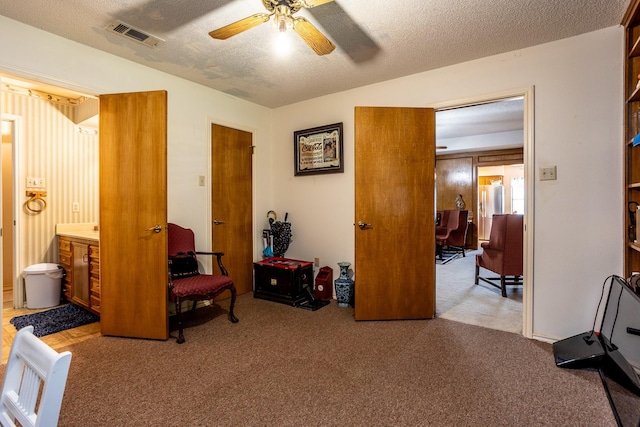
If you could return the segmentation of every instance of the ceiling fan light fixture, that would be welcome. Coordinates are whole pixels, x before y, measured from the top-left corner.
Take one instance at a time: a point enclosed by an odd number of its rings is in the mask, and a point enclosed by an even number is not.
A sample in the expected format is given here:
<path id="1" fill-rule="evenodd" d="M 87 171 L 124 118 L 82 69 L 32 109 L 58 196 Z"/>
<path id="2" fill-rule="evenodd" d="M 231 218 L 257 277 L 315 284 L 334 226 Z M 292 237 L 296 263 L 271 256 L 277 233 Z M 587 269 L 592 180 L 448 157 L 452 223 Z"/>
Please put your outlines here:
<path id="1" fill-rule="evenodd" d="M 274 22 L 276 26 L 280 32 L 284 32 L 288 29 L 291 29 L 293 26 L 293 19 L 291 15 L 291 9 L 286 5 L 277 5 L 274 11 L 275 15 Z"/>
<path id="2" fill-rule="evenodd" d="M 290 37 L 291 33 L 283 32 L 278 32 L 276 37 L 274 41 L 274 47 L 276 55 L 281 58 L 285 58 L 289 56 L 292 50 L 291 41 Z"/>
<path id="3" fill-rule="evenodd" d="M 302 16 L 294 18 L 294 14 L 302 8 L 309 8 L 334 1 L 332 0 L 307 0 L 303 2 L 302 0 L 262 0 L 262 3 L 269 13 L 258 13 L 209 32 L 210 36 L 215 39 L 224 40 L 248 30 L 268 21 L 273 17 L 275 25 L 280 34 L 284 34 L 288 28 L 292 29 L 316 54 L 321 56 L 330 53 L 335 49 L 335 45 L 310 22 Z"/>

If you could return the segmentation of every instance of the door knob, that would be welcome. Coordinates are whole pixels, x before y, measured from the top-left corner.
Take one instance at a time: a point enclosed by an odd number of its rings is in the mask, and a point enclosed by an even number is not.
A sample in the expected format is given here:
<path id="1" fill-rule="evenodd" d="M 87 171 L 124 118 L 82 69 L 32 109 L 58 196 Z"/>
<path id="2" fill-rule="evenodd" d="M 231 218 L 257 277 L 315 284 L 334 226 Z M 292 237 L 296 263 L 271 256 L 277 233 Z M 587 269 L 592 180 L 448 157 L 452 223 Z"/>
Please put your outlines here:
<path id="1" fill-rule="evenodd" d="M 220 225 L 225 223 L 225 221 L 221 221 L 221 220 L 214 219 L 213 221 L 214 225 Z"/>
<path id="2" fill-rule="evenodd" d="M 162 227 L 158 224 L 153 227 L 149 228 L 146 228 L 145 231 L 152 231 L 156 233 L 160 233 L 162 231 Z"/>
<path id="3" fill-rule="evenodd" d="M 362 230 L 364 230 L 368 228 L 372 228 L 371 224 L 365 223 L 361 221 L 358 222 L 358 227 Z"/>

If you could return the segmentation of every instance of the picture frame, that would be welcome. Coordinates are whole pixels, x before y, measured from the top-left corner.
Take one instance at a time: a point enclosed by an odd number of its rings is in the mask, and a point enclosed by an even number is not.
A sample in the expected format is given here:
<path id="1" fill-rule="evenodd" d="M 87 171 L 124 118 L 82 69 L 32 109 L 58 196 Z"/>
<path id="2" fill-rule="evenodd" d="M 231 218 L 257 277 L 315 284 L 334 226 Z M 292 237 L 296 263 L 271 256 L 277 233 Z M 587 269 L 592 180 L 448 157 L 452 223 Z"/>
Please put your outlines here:
<path id="1" fill-rule="evenodd" d="M 294 176 L 334 173 L 344 173 L 343 150 L 343 122 L 293 132 L 294 133 Z"/>

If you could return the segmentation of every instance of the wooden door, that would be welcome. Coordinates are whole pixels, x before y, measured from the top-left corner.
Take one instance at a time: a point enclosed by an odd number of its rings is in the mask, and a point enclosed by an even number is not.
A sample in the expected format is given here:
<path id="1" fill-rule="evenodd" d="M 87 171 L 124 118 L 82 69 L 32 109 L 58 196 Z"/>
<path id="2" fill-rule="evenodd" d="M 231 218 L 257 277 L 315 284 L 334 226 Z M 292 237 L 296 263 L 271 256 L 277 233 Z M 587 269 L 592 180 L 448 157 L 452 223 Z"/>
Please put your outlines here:
<path id="1" fill-rule="evenodd" d="M 435 316 L 435 218 L 434 205 L 435 114 L 434 109 L 410 108 L 355 107 L 355 320 L 430 319 Z"/>
<path id="2" fill-rule="evenodd" d="M 101 332 L 105 335 L 157 339 L 168 339 L 167 258 L 167 180 L 166 175 L 167 153 L 167 91 L 155 91 L 139 93 L 100 95 L 100 198 Z"/>
<path id="3" fill-rule="evenodd" d="M 235 284 L 238 294 L 252 292 L 253 263 L 252 198 L 252 133 L 212 124 L 212 250 L 224 252 L 223 262 Z"/>

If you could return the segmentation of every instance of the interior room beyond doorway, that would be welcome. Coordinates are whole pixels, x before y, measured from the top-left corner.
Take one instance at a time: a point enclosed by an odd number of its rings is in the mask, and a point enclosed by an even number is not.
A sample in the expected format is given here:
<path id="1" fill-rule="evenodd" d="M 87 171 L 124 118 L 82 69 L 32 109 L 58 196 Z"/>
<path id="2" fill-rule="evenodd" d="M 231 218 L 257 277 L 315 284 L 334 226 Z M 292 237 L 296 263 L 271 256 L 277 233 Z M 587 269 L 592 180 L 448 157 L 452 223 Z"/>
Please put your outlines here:
<path id="1" fill-rule="evenodd" d="M 470 215 L 469 231 L 467 242 L 467 258 L 461 259 L 458 267 L 468 264 L 470 272 L 462 277 L 455 277 L 442 269 L 455 270 L 465 269 L 455 267 L 457 261 L 437 268 L 438 302 L 438 316 L 454 320 L 467 318 L 472 324 L 473 299 L 468 296 L 481 287 L 474 284 L 473 277 L 475 255 L 480 253 L 479 222 L 481 213 L 479 187 L 483 176 L 491 176 L 502 185 L 513 177 L 519 180 L 513 184 L 525 194 L 511 194 L 511 187 L 503 197 L 509 201 L 509 206 L 503 206 L 503 211 L 509 213 L 516 211 L 523 213 L 525 205 L 531 207 L 530 197 L 532 190 L 532 177 L 526 167 L 528 159 L 532 159 L 533 137 L 531 130 L 533 126 L 533 87 L 519 91 L 508 91 L 492 97 L 460 100 L 441 105 L 437 115 L 436 200 L 438 210 L 455 208 L 455 197 L 464 192 L 463 198 Z M 530 319 L 531 289 L 518 288 L 517 301 L 507 298 L 512 306 L 507 310 L 515 323 L 507 328 L 530 336 Z M 454 281 L 464 283 L 464 298 L 451 297 L 449 301 L 443 299 L 451 286 L 443 281 Z M 502 315 L 493 317 L 489 323 L 478 325 L 502 330 Z M 448 123 L 454 125 L 449 133 L 439 130 Z M 496 303 L 507 303 L 497 292 L 495 296 Z M 503 120 L 501 129 L 496 127 L 501 115 Z M 460 177 L 467 177 L 461 189 Z M 460 120 L 466 115 L 468 123 Z M 525 247 L 531 242 L 525 241 Z M 493 295 L 486 295 L 490 300 Z M 491 293 L 495 290 L 485 289 Z M 490 168 L 483 172 L 484 167 Z"/>

